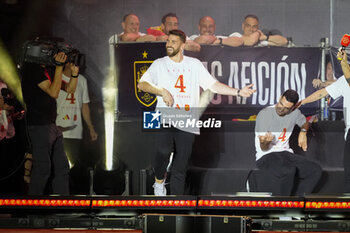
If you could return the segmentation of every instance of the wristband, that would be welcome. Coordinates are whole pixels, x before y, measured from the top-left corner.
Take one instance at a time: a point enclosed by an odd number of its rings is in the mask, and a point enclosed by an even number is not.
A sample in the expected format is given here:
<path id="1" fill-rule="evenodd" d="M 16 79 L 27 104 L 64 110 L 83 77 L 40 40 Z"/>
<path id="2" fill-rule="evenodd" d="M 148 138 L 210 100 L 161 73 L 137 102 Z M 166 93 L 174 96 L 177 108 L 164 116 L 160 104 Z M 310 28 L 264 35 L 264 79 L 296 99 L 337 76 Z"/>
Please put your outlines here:
<path id="1" fill-rule="evenodd" d="M 78 74 L 75 76 L 71 75 L 71 78 L 78 78 L 79 74 Z"/>
<path id="2" fill-rule="evenodd" d="M 238 89 L 237 94 L 237 96 L 240 96 L 240 89 Z"/>
<path id="3" fill-rule="evenodd" d="M 270 40 L 269 39 L 270 33 L 269 33 L 266 38 L 266 41 Z"/>
<path id="4" fill-rule="evenodd" d="M 303 132 L 307 132 L 308 131 L 304 128 L 300 128 L 302 129 L 299 131 Z"/>
<path id="5" fill-rule="evenodd" d="M 65 63 L 60 62 L 56 61 L 55 60 L 55 65 L 58 66 L 63 66 Z"/>
<path id="6" fill-rule="evenodd" d="M 222 43 L 223 39 L 221 38 L 219 38 L 219 44 L 222 45 Z"/>

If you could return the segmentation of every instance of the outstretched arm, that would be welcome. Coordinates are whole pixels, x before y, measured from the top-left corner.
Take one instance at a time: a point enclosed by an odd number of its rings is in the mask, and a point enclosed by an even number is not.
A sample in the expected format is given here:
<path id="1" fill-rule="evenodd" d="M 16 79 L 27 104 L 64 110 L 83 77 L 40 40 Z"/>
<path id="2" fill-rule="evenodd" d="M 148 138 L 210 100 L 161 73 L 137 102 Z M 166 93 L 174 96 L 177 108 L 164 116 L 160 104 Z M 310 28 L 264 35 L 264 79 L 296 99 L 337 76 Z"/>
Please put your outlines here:
<path id="1" fill-rule="evenodd" d="M 301 101 L 300 105 L 304 105 L 305 104 L 314 102 L 328 95 L 328 93 L 326 89 L 324 88 L 322 89 L 321 89 L 313 93 L 306 98 Z"/>
<path id="2" fill-rule="evenodd" d="M 248 85 L 241 89 L 238 89 L 230 87 L 229 86 L 217 81 L 210 87 L 210 90 L 216 93 L 223 95 L 241 96 L 244 97 L 250 97 L 250 96 L 257 91 L 250 88 L 254 85 L 252 84 Z"/>

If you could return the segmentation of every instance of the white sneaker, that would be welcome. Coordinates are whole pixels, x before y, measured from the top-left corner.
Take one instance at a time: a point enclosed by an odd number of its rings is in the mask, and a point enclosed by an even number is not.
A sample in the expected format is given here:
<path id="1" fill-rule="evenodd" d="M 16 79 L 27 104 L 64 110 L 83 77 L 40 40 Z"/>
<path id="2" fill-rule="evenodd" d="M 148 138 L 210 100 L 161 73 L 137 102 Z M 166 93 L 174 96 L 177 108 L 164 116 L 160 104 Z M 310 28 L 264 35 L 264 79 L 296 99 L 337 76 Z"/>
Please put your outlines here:
<path id="1" fill-rule="evenodd" d="M 166 196 L 165 179 L 162 183 L 157 183 L 156 181 L 153 185 L 154 191 L 154 195 L 157 196 Z"/>

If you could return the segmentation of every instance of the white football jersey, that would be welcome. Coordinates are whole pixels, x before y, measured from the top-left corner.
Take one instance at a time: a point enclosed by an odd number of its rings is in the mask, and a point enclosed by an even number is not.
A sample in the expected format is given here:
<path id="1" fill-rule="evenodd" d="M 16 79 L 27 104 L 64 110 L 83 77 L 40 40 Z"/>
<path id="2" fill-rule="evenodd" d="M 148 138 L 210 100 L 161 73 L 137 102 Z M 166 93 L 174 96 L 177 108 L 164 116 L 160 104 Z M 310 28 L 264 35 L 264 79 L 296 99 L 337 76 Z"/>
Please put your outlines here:
<path id="1" fill-rule="evenodd" d="M 161 112 L 163 116 L 168 113 L 168 115 L 174 115 L 174 109 L 178 116 L 189 114 L 194 118 L 198 119 L 197 113 L 199 105 L 200 87 L 205 90 L 211 87 L 217 80 L 212 76 L 198 59 L 185 56 L 182 61 L 178 63 L 173 61 L 167 56 L 154 61 L 153 63 L 143 75 L 140 80 L 140 82 L 146 81 L 150 84 L 158 87 L 167 89 L 172 95 L 174 99 L 174 103 L 171 110 L 163 101 L 162 97 L 158 96 L 157 106 L 156 108 Z M 180 127 L 173 126 L 175 127 L 188 132 L 199 133 L 191 130 Z"/>
<path id="2" fill-rule="evenodd" d="M 300 127 L 305 124 L 306 120 L 305 116 L 297 109 L 288 114 L 284 116 L 279 116 L 276 111 L 274 106 L 267 107 L 260 111 L 257 116 L 255 130 L 255 138 L 256 156 L 256 160 L 260 159 L 264 155 L 273 152 L 288 151 L 293 153 L 293 151 L 289 145 L 289 140 L 295 126 L 296 124 Z M 259 136 L 267 134 L 267 132 L 271 132 L 274 138 L 272 142 L 269 150 L 265 151 L 261 151 Z"/>

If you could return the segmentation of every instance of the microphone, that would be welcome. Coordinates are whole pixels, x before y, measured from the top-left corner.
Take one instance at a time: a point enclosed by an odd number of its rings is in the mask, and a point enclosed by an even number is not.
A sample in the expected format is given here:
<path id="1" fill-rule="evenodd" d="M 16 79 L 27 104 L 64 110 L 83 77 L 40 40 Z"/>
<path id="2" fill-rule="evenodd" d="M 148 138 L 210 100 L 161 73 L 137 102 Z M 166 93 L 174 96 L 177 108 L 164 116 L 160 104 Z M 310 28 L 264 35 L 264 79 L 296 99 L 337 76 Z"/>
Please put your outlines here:
<path id="1" fill-rule="evenodd" d="M 349 47 L 350 41 L 350 35 L 346 34 L 344 34 L 341 40 L 342 49 L 344 50 L 348 45 Z"/>
<path id="2" fill-rule="evenodd" d="M 341 45 L 343 46 L 339 49 L 343 51 L 345 50 L 348 45 L 349 47 L 350 41 L 350 35 L 346 34 L 344 34 L 341 40 Z M 339 57 L 338 56 L 338 60 L 340 61 L 343 59 Z"/>

